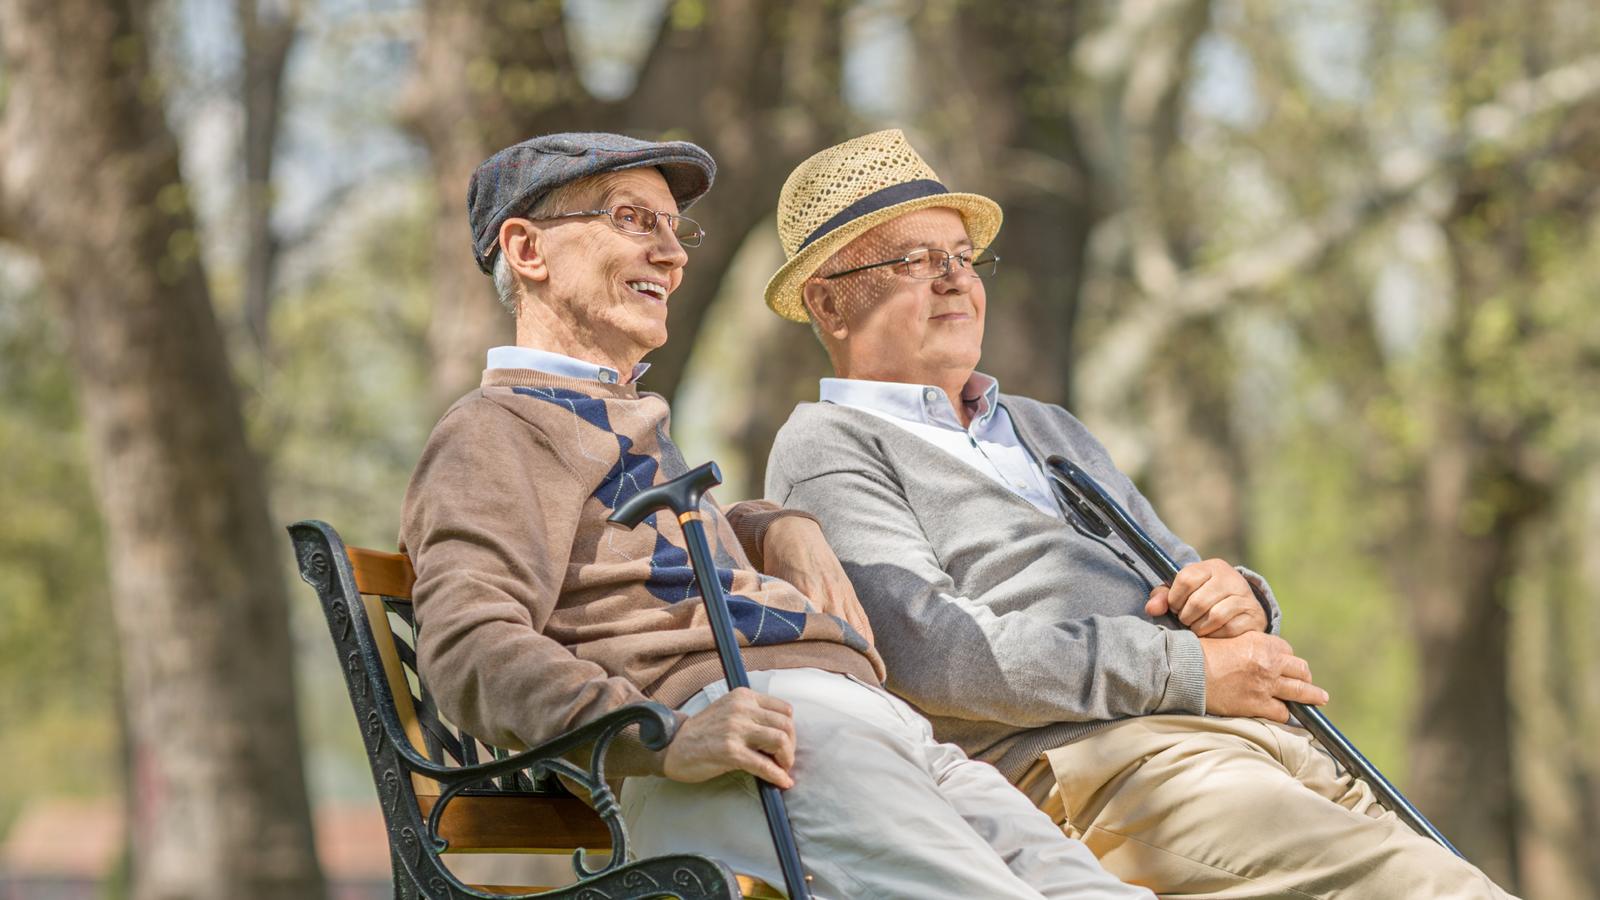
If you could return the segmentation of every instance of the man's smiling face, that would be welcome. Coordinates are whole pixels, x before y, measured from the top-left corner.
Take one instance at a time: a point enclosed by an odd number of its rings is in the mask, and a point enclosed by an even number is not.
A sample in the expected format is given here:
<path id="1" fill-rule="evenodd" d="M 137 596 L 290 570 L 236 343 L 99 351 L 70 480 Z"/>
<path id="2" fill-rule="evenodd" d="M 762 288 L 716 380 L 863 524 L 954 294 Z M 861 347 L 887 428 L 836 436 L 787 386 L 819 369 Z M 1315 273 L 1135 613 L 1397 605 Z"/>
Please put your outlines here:
<path id="1" fill-rule="evenodd" d="M 603 350 L 612 360 L 635 359 L 666 342 L 668 298 L 680 283 L 688 255 L 664 221 L 651 234 L 629 234 L 618 229 L 607 216 L 538 222 L 542 251 L 550 270 L 545 292 L 551 305 L 585 344 Z M 599 176 L 571 193 L 569 206 L 551 214 L 629 205 L 676 215 L 679 209 L 661 173 L 653 168 L 620 171 Z"/>

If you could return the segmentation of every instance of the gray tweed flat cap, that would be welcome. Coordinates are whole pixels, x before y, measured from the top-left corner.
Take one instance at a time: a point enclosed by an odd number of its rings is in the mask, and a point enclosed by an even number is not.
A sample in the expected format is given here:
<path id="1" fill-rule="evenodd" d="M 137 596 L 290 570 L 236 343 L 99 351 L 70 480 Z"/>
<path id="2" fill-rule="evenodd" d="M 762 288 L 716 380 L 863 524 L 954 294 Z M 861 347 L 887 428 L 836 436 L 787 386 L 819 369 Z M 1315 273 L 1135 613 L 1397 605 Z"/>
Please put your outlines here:
<path id="1" fill-rule="evenodd" d="M 660 169 L 681 211 L 709 191 L 717 168 L 711 156 L 698 145 L 684 141 L 650 142 L 610 133 L 560 133 L 535 137 L 502 150 L 483 162 L 472 175 L 467 196 L 467 207 L 476 261 L 483 272 L 490 273 L 501 224 L 507 219 L 524 213 L 553 189 L 576 180 L 612 171 L 651 166 Z"/>

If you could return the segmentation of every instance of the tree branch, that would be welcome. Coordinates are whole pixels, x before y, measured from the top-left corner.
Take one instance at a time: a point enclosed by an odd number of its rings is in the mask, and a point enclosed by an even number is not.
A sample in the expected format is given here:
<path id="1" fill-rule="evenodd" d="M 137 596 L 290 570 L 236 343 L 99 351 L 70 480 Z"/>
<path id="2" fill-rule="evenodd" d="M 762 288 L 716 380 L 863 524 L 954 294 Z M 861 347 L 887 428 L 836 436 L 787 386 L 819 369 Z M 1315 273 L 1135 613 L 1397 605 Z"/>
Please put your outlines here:
<path id="1" fill-rule="evenodd" d="M 1119 110 L 1126 126 L 1130 172 L 1123 186 L 1134 227 L 1130 242 L 1132 271 L 1146 293 L 1164 293 L 1151 287 L 1172 287 L 1183 263 L 1172 247 L 1176 238 L 1168 220 L 1180 185 L 1174 184 L 1168 163 L 1176 142 L 1185 85 L 1190 73 L 1194 47 L 1204 32 L 1210 18 L 1208 2 L 1168 2 L 1162 16 L 1147 25 L 1147 34 L 1130 63 L 1122 93 Z"/>
<path id="2" fill-rule="evenodd" d="M 1083 356 L 1079 373 L 1085 401 L 1101 413 L 1116 409 L 1157 347 L 1180 323 L 1217 311 L 1234 295 L 1265 288 L 1339 250 L 1396 207 L 1410 201 L 1422 187 L 1449 170 L 1463 165 L 1478 151 L 1511 149 L 1532 119 L 1600 96 L 1600 54 L 1505 87 L 1496 99 L 1468 111 L 1461 133 L 1436 148 L 1408 147 L 1384 156 L 1370 185 L 1319 216 L 1287 228 L 1265 243 L 1233 254 L 1216 263 L 1180 274 L 1171 290 L 1149 296 L 1110 327 Z"/>
<path id="3" fill-rule="evenodd" d="M 14 242 L 19 238 L 14 232 L 13 214 L 8 201 L 8 186 L 12 178 L 9 172 L 7 151 L 10 144 L 9 135 L 12 128 L 11 118 L 13 105 L 4 100 L 9 79 L 9 75 L 6 56 L 4 48 L 0 46 L 0 242 Z M 5 11 L 0 9 L 0 22 L 4 19 Z"/>
<path id="4" fill-rule="evenodd" d="M 6 145 L 4 141 L 0 139 L 0 243 L 8 243 L 16 241 L 16 236 L 13 232 L 11 212 L 7 200 L 7 166 Z M 4 107 L 0 107 L 0 135 L 4 135 L 6 131 L 6 119 Z"/>
<path id="5" fill-rule="evenodd" d="M 299 32 L 301 13 L 299 0 L 277 3 L 266 0 L 235 0 L 243 54 L 237 87 L 244 114 L 242 153 L 247 245 L 243 303 L 246 323 L 258 350 L 264 354 L 269 346 L 268 321 L 274 293 L 275 268 L 281 245 L 270 224 L 273 207 L 272 173 L 282 116 L 283 83 L 289 53 Z"/>

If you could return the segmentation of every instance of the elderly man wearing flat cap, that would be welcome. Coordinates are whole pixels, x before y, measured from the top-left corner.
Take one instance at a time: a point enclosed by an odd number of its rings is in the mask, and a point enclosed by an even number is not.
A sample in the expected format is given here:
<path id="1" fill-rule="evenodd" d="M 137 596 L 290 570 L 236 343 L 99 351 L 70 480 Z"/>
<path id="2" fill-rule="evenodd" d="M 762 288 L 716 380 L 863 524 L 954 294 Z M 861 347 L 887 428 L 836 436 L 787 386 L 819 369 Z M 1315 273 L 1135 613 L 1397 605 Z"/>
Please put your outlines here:
<path id="1" fill-rule="evenodd" d="M 860 596 L 888 669 L 888 686 L 931 718 L 937 736 L 996 766 L 1122 878 L 1169 896 L 1231 898 L 1296 896 L 1398 897 L 1503 897 L 1479 871 L 1403 825 L 1288 720 L 1284 700 L 1325 703 L 1306 666 L 1277 635 L 1279 612 L 1268 584 L 1251 571 L 1200 557 L 1175 537 L 1085 427 L 1061 407 L 1000 393 L 996 379 L 978 372 L 986 302 L 983 278 L 996 272 L 998 259 L 988 247 L 1002 224 L 999 206 L 978 194 L 949 192 L 899 131 L 883 131 L 830 147 L 798 166 L 781 190 L 777 226 L 788 260 L 766 287 L 767 305 L 786 319 L 812 323 L 839 376 L 822 380 L 820 403 L 799 405 L 777 437 L 767 468 L 767 497 L 816 515 Z M 1040 464 L 1051 454 L 1064 455 L 1092 474 L 1183 567 L 1170 591 L 1136 569 L 1130 554 L 1087 530 L 1058 505 Z"/>
<path id="2" fill-rule="evenodd" d="M 631 702 L 650 699 L 678 709 L 680 724 L 663 752 L 618 742 L 607 770 L 628 777 L 621 801 L 637 852 L 703 852 L 774 885 L 782 882 L 753 775 L 782 787 L 804 862 L 819 897 L 1149 897 L 1113 878 L 992 769 L 933 739 L 927 722 L 880 687 L 884 670 L 851 587 L 812 518 L 760 501 L 705 509 L 705 521 L 754 689 L 725 690 L 708 622 L 677 522 L 667 515 L 631 532 L 606 526 L 610 513 L 641 490 L 687 471 L 669 432 L 667 401 L 638 387 L 646 353 L 666 342 L 669 300 L 704 232 L 680 211 L 710 189 L 716 166 L 703 149 L 685 142 L 651 143 L 609 134 L 559 134 L 536 138 L 496 153 L 471 178 L 468 207 L 475 256 L 516 316 L 517 346 L 491 348 L 481 385 L 447 410 L 427 442 L 406 497 L 400 543 L 414 563 L 419 664 L 443 712 L 479 739 L 502 748 L 530 746 Z"/>

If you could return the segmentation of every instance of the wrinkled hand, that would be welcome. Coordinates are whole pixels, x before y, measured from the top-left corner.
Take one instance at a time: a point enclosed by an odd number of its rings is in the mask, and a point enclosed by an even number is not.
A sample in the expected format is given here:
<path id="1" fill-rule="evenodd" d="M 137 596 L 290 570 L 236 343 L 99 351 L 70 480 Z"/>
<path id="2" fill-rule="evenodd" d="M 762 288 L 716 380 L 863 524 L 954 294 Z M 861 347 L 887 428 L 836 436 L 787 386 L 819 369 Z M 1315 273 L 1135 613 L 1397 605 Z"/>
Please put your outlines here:
<path id="1" fill-rule="evenodd" d="M 845 620 L 870 643 L 874 643 L 874 635 L 854 588 L 816 521 L 800 516 L 785 516 L 772 522 L 763 537 L 764 574 L 784 580 L 795 587 L 822 612 Z"/>
<path id="2" fill-rule="evenodd" d="M 789 772 L 795 761 L 795 736 L 791 705 L 783 700 L 758 693 L 748 688 L 738 688 L 721 697 L 683 723 L 667 747 L 663 760 L 663 774 L 672 781 L 699 783 L 734 770 L 746 772 L 786 790 L 794 784 Z"/>
<path id="3" fill-rule="evenodd" d="M 1235 568 L 1224 560 L 1214 558 L 1184 566 L 1174 579 L 1171 588 L 1159 584 L 1151 593 L 1145 608 L 1152 617 L 1170 612 L 1199 637 L 1225 638 L 1237 636 L 1249 631 L 1264 632 L 1268 625 L 1267 615 L 1244 576 Z"/>
<path id="4" fill-rule="evenodd" d="M 1206 681 L 1206 712 L 1214 715 L 1262 717 L 1286 723 L 1290 717 L 1284 700 L 1320 706 L 1328 701 L 1328 693 L 1313 684 L 1310 668 L 1305 660 L 1293 655 L 1293 648 L 1281 638 L 1252 631 L 1235 637 L 1221 639 L 1201 638 L 1200 643 L 1205 659 Z"/>

